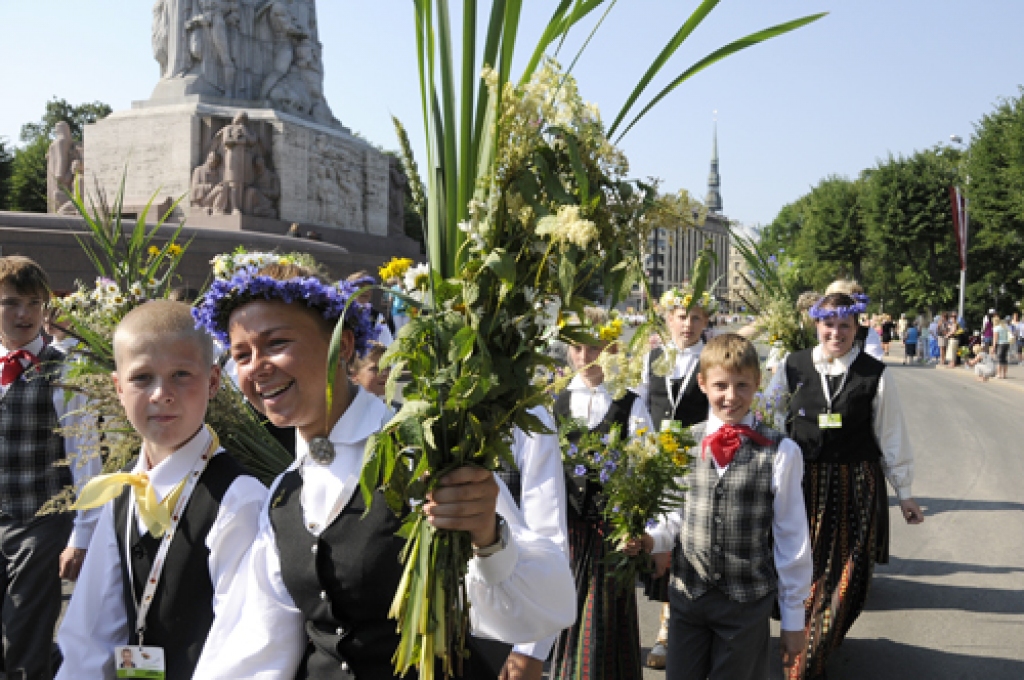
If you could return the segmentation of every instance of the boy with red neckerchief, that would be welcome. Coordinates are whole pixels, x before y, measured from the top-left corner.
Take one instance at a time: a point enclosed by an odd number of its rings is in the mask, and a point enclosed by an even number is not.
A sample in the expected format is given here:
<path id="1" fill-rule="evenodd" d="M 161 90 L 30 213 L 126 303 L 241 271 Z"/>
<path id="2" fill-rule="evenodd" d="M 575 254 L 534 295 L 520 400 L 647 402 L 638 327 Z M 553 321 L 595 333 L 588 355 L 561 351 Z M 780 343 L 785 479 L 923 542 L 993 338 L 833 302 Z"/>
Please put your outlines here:
<path id="1" fill-rule="evenodd" d="M 776 599 L 782 614 L 781 648 L 784 665 L 788 670 L 804 647 L 804 599 L 809 595 L 812 576 L 811 554 L 802 488 L 803 460 L 799 446 L 754 418 L 750 408 L 760 382 L 759 358 L 753 344 L 736 334 L 726 334 L 709 341 L 702 354 L 697 383 L 711 404 L 708 419 L 690 430 L 700 444 L 701 453 L 693 463 L 683 508 L 663 516 L 652 530 L 629 548 L 660 554 L 674 549 L 670 585 L 670 615 L 666 675 L 674 680 L 768 680 L 769 621 Z"/>

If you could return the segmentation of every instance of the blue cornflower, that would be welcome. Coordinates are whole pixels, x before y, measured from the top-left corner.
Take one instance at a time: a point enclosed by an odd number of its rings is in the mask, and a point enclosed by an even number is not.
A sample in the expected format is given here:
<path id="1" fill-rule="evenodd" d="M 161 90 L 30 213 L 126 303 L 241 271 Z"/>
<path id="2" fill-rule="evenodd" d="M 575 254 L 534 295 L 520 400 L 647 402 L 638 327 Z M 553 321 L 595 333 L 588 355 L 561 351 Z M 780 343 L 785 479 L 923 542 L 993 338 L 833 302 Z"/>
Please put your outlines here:
<path id="1" fill-rule="evenodd" d="M 599 474 L 599 478 L 602 483 L 606 483 L 610 480 L 610 475 L 607 469 L 603 469 Z"/>
<path id="2" fill-rule="evenodd" d="M 580 464 L 574 468 L 574 474 L 577 476 L 583 476 L 587 473 L 587 469 L 584 465 Z"/>

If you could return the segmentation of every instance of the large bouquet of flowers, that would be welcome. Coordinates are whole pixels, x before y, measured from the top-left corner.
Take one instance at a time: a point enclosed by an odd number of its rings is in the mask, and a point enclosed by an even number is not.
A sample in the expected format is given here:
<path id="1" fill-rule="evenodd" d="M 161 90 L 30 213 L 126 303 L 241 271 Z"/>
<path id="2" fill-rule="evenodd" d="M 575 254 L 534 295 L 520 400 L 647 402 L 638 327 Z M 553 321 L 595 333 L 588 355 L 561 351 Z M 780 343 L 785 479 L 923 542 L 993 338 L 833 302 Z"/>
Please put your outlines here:
<path id="1" fill-rule="evenodd" d="M 565 460 L 576 478 L 591 482 L 597 496 L 595 503 L 610 528 L 608 537 L 619 549 L 608 556 L 614 577 L 622 589 L 635 587 L 638 574 L 650 569 L 650 556 L 642 553 L 632 557 L 622 550 L 630 540 L 641 537 L 653 524 L 657 516 L 677 508 L 682 504 L 684 492 L 683 477 L 688 473 L 694 441 L 687 429 L 676 427 L 653 432 L 641 427 L 632 438 L 615 426 L 607 436 L 591 432 L 582 421 L 570 421 L 561 425 L 559 429 Z"/>

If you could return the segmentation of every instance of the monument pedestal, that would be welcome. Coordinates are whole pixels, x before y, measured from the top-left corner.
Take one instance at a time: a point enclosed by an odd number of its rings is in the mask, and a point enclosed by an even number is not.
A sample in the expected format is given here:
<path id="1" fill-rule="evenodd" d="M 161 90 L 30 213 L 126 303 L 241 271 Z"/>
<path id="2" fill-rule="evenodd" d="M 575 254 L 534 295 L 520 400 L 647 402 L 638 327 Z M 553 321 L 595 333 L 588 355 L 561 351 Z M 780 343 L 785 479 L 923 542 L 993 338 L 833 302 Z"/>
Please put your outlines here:
<path id="1" fill-rule="evenodd" d="M 280 185 L 279 197 L 273 201 L 273 211 L 281 222 L 313 225 L 328 241 L 327 234 L 335 230 L 388 237 L 390 159 L 372 146 L 341 129 L 321 125 L 271 109 L 245 109 L 196 101 L 164 106 L 148 105 L 117 113 L 85 128 L 85 151 L 88 173 L 110 197 L 116 192 L 126 167 L 130 168 L 125 181 L 125 212 L 138 212 L 156 192 L 155 204 L 182 199 L 177 214 L 185 217 L 196 202 L 192 189 L 194 173 L 212 151 L 223 155 L 222 132 L 242 110 L 247 114 L 253 154 L 261 155 L 268 170 L 275 175 Z"/>

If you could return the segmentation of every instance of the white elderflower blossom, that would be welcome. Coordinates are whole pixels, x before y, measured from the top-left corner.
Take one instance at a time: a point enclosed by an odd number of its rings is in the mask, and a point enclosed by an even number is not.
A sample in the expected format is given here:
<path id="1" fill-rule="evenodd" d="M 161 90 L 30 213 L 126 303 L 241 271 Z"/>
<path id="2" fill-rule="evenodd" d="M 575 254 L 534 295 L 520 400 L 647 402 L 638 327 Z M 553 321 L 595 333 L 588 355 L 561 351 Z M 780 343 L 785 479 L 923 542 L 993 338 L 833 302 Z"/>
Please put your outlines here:
<path id="1" fill-rule="evenodd" d="M 599 235 L 596 225 L 592 221 L 581 218 L 579 206 L 560 206 L 556 215 L 544 217 L 538 221 L 536 232 L 538 236 L 546 236 L 557 242 L 574 244 L 581 249 L 586 249 Z"/>

